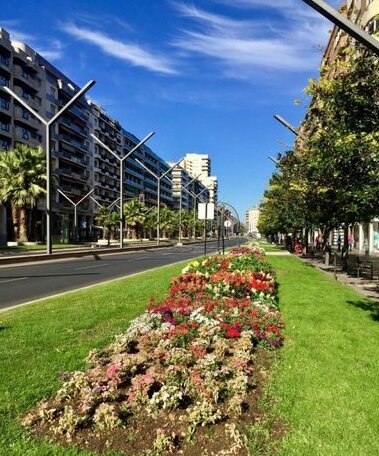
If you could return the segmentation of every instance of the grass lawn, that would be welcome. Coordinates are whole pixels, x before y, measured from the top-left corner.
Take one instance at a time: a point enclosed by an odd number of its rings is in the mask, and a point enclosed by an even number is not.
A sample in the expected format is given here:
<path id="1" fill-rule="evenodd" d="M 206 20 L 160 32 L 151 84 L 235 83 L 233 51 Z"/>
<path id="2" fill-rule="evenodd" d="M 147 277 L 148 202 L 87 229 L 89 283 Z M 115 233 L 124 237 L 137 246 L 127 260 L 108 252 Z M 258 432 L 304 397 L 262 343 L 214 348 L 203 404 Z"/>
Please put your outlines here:
<path id="1" fill-rule="evenodd" d="M 267 242 L 259 242 L 259 245 L 264 248 L 266 252 L 279 252 L 283 250 L 283 248 L 275 244 L 271 244 Z"/>
<path id="2" fill-rule="evenodd" d="M 280 455 L 296 456 L 313 455 L 338 456 L 364 456 L 379 455 L 379 308 L 372 302 L 357 294 L 347 286 L 334 283 L 334 279 L 306 265 L 294 257 L 269 257 L 270 261 L 278 272 L 280 304 L 286 326 L 286 340 L 270 386 L 270 392 L 277 400 L 275 410 L 289 425 L 289 431 L 281 444 Z"/>
<path id="3" fill-rule="evenodd" d="M 31 438 L 19 424 L 18 417 L 40 399 L 47 398 L 56 391 L 60 383 L 58 377 L 61 372 L 84 368 L 83 360 L 91 349 L 103 346 L 112 340 L 115 335 L 124 331 L 130 320 L 145 310 L 149 296 L 159 297 L 164 295 L 173 276 L 177 275 L 187 262 L 170 266 L 85 290 L 69 293 L 64 296 L 49 299 L 0 314 L 0 455 L 39 456 L 90 454 L 82 451 L 65 449 L 52 444 L 39 442 Z"/>
<path id="4" fill-rule="evenodd" d="M 279 456 L 364 456 L 379 455 L 379 315 L 372 303 L 322 273 L 310 268 L 295 257 L 273 257 L 268 258 L 278 272 L 281 308 L 286 325 L 286 338 L 269 385 L 269 392 L 275 398 L 274 413 L 284 419 L 289 429 L 280 445 Z M 170 279 L 182 269 L 185 262 L 111 283 L 49 299 L 0 314 L 0 455 L 35 456 L 88 455 L 92 453 L 71 449 L 65 449 L 56 445 L 35 440 L 19 425 L 19 417 L 37 401 L 50 396 L 59 386 L 58 374 L 84 367 L 83 360 L 91 349 L 106 345 L 116 334 L 125 330 L 129 321 L 143 311 L 150 296 L 162 297 L 168 287 Z"/>

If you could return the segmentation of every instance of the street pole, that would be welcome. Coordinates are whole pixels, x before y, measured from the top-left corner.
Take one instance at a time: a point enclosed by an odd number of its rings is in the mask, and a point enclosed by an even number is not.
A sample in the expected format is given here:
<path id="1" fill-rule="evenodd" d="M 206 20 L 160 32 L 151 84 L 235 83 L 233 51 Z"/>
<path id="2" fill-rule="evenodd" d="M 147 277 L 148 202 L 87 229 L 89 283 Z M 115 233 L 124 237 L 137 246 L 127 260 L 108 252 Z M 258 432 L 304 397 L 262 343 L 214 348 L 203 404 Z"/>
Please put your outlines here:
<path id="1" fill-rule="evenodd" d="M 196 238 L 196 225 L 195 227 L 196 221 L 196 203 L 197 199 L 204 191 L 208 190 L 213 186 L 211 185 L 210 185 L 206 187 L 197 194 L 192 196 L 194 196 L 194 241 Z"/>
<path id="2" fill-rule="evenodd" d="M 119 210 L 120 218 L 120 239 L 119 248 L 122 249 L 123 247 L 123 233 L 124 229 L 123 216 L 123 202 L 124 184 L 123 179 L 124 161 L 130 156 L 146 142 L 155 134 L 155 132 L 151 132 L 142 140 L 135 146 L 124 156 L 121 158 L 118 154 L 113 151 L 98 138 L 93 134 L 91 134 L 92 138 L 106 150 L 114 156 L 119 162 L 120 167 L 119 171 L 120 175 L 120 206 Z"/>
<path id="3" fill-rule="evenodd" d="M 268 156 L 268 157 L 275 165 L 279 165 L 279 161 L 273 157 L 272 156 Z"/>
<path id="4" fill-rule="evenodd" d="M 181 227 L 182 221 L 182 188 L 180 188 L 180 193 L 179 210 L 179 228 L 178 241 L 177 245 L 181 246 L 182 244 L 182 231 Z"/>
<path id="5" fill-rule="evenodd" d="M 274 114 L 274 118 L 284 126 L 297 136 L 299 136 L 299 129 L 295 127 L 286 120 L 281 116 L 277 114 Z"/>
<path id="6" fill-rule="evenodd" d="M 45 126 L 45 144 L 46 166 L 46 177 L 47 181 L 46 186 L 46 233 L 47 255 L 52 254 L 51 229 L 52 225 L 51 221 L 52 215 L 51 182 L 51 161 L 50 138 L 50 127 L 82 96 L 95 84 L 95 80 L 90 80 L 79 92 L 60 109 L 51 119 L 47 120 L 33 109 L 23 100 L 20 97 L 7 87 L 1 87 L 15 99 Z"/>
<path id="7" fill-rule="evenodd" d="M 333 8 L 322 0 L 302 0 L 321 14 L 343 30 L 358 41 L 379 56 L 379 44 L 377 40 L 370 35 Z"/>
<path id="8" fill-rule="evenodd" d="M 137 159 L 135 159 L 137 163 L 138 163 L 147 171 L 157 180 L 157 235 L 157 245 L 160 245 L 160 191 L 161 181 L 164 177 L 165 178 L 171 182 L 173 182 L 167 176 L 167 174 L 173 170 L 183 159 L 183 157 L 179 160 L 164 173 L 159 176 L 158 176 L 145 165 L 140 161 Z"/>
<path id="9" fill-rule="evenodd" d="M 75 244 L 77 241 L 77 206 L 81 204 L 84 200 L 94 192 L 94 188 L 89 192 L 76 203 L 70 198 L 62 191 L 59 189 L 57 189 L 58 193 L 59 193 L 67 199 L 74 207 L 74 231 L 73 235 Z M 98 204 L 97 201 L 90 197 L 93 200 Z"/>
<path id="10" fill-rule="evenodd" d="M 204 255 L 206 255 L 207 249 L 207 245 L 206 240 L 207 238 L 206 234 L 207 214 L 208 203 L 205 203 L 205 212 L 204 229 Z"/>
<path id="11" fill-rule="evenodd" d="M 224 231 L 224 210 L 222 210 L 221 213 L 221 221 L 222 239 L 222 253 L 224 256 L 225 252 L 225 248 Z"/>
<path id="12" fill-rule="evenodd" d="M 182 184 L 180 187 L 180 196 L 179 215 L 179 237 L 177 246 L 178 245 L 182 245 L 182 191 L 185 190 L 191 193 L 191 192 L 187 190 L 187 187 L 201 176 L 201 174 L 199 174 L 190 181 L 185 185 L 183 186 Z"/>

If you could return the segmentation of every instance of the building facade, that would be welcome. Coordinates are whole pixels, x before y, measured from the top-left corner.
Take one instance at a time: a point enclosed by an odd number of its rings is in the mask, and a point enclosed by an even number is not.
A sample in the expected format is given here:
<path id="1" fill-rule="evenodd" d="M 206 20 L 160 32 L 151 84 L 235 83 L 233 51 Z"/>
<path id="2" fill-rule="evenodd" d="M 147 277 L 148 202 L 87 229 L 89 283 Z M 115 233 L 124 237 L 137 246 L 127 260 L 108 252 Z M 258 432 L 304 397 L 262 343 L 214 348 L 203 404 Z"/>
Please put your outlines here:
<path id="1" fill-rule="evenodd" d="M 259 220 L 260 212 L 259 206 L 253 206 L 253 207 L 246 211 L 245 224 L 247 231 L 248 234 L 259 234 L 258 225 Z"/>
<path id="2" fill-rule="evenodd" d="M 75 203 L 90 191 L 97 203 L 88 198 L 77 207 L 79 238 L 91 240 L 95 213 L 98 205 L 108 206 L 116 201 L 119 196 L 119 161 L 93 139 L 91 135 L 96 136 L 115 153 L 122 156 L 140 142 L 137 137 L 122 127 L 118 121 L 112 118 L 100 107 L 83 96 L 50 129 L 50 142 L 53 174 L 55 178 L 54 186 Z M 33 146 L 45 145 L 45 127 L 5 91 L 1 87 L 7 86 L 18 95 L 45 119 L 50 119 L 80 90 L 78 86 L 49 62 L 27 45 L 12 41 L 7 31 L 0 27 L 0 151 L 11 150 L 18 142 Z M 125 200 L 138 197 L 142 201 L 151 206 L 157 204 L 157 180 L 134 159 L 137 158 L 158 177 L 169 169 L 169 165 L 145 144 L 124 161 L 124 179 Z M 54 242 L 68 242 L 74 238 L 73 206 L 65 196 L 55 190 L 52 205 L 52 234 Z M 12 223 L 9 207 L 0 206 L 0 244 L 10 240 L 12 232 Z M 40 201 L 37 210 L 37 240 L 45 240 L 45 201 Z M 160 195 L 162 204 L 173 207 L 172 183 L 162 178 Z"/>
<path id="3" fill-rule="evenodd" d="M 210 192 L 200 179 L 195 178 L 198 176 L 193 176 L 178 164 L 172 169 L 172 186 L 173 206 L 175 210 L 179 210 L 180 204 L 183 210 L 191 211 L 195 206 L 195 198 L 197 202 L 202 201 L 208 201 Z M 168 162 L 170 166 L 174 166 L 176 164 Z"/>
<path id="4" fill-rule="evenodd" d="M 181 161 L 180 166 L 184 168 L 192 178 L 197 177 L 201 181 L 203 185 L 209 189 L 209 202 L 213 203 L 217 203 L 218 199 L 218 181 L 217 177 L 211 175 L 211 159 L 208 154 L 187 153 L 183 160 Z"/>

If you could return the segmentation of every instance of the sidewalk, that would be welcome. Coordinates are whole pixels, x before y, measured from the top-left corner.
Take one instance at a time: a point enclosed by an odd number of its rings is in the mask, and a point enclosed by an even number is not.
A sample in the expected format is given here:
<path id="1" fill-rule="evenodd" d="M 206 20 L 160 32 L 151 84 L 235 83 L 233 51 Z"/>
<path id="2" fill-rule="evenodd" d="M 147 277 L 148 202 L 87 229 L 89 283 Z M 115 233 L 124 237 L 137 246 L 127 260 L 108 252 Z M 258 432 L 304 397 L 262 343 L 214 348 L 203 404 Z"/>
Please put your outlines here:
<path id="1" fill-rule="evenodd" d="M 373 300 L 379 305 L 379 280 L 369 280 L 362 277 L 358 278 L 347 274 L 345 271 L 341 271 L 340 267 L 337 268 L 336 275 L 334 272 L 333 259 L 333 255 L 332 253 L 329 267 L 325 265 L 324 260 L 322 256 L 316 256 L 312 257 L 308 255 L 305 256 L 297 255 L 301 260 L 310 266 L 320 270 L 332 277 L 335 277 L 337 281 L 349 286 L 362 295 Z M 379 255 L 375 255 L 368 257 L 359 254 L 359 251 L 353 251 L 348 254 L 359 256 L 379 263 Z"/>

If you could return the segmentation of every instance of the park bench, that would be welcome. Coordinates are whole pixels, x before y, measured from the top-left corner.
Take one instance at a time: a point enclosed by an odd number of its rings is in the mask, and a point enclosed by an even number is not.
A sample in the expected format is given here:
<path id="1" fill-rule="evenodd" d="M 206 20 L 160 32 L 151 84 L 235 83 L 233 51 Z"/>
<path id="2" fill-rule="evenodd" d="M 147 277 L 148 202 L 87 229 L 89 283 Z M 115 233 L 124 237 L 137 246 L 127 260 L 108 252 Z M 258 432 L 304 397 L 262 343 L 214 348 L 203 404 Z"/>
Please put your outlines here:
<path id="1" fill-rule="evenodd" d="M 374 271 L 374 265 L 373 261 L 363 259 L 359 257 L 353 256 L 347 256 L 347 270 L 348 274 L 356 274 L 357 277 L 365 277 L 373 281 Z"/>

